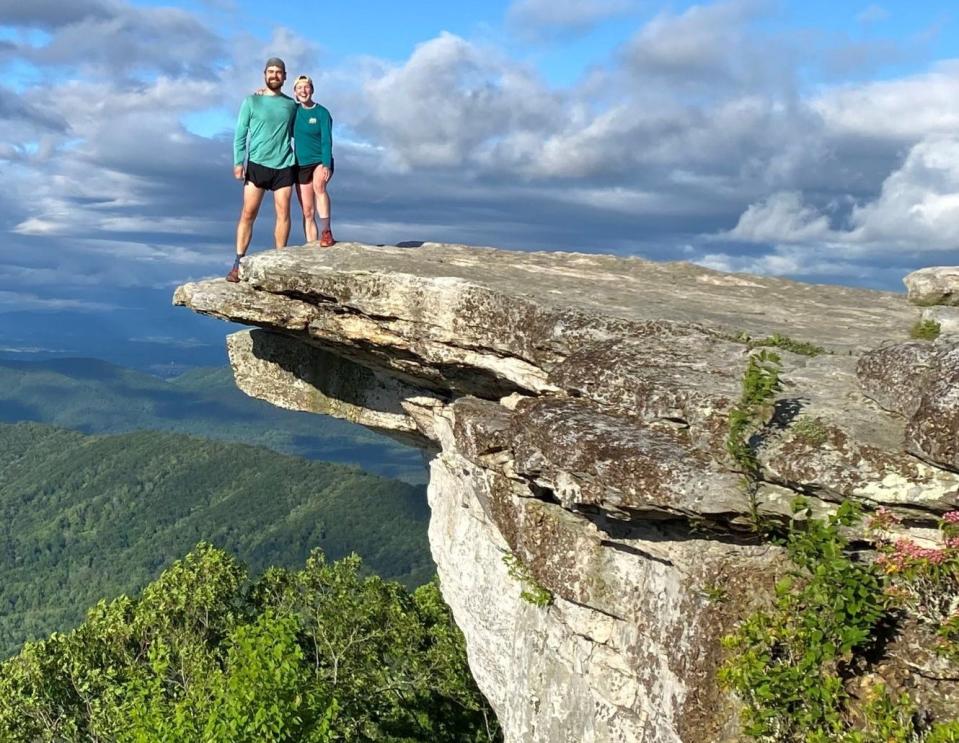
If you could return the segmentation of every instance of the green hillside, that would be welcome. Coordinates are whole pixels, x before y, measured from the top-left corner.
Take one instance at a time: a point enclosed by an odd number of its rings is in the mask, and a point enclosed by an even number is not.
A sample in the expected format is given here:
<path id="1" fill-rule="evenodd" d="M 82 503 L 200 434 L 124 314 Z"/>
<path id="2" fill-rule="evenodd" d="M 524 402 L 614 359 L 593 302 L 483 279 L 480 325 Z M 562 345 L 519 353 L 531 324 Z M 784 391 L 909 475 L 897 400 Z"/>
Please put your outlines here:
<path id="1" fill-rule="evenodd" d="M 92 436 L 39 424 L 0 424 L 0 655 L 9 655 L 24 641 L 79 622 L 84 608 L 100 599 L 136 591 L 199 541 L 206 540 L 237 555 L 256 572 L 270 565 L 290 566 L 302 563 L 313 547 L 320 547 L 334 560 L 355 550 L 375 573 L 413 585 L 427 581 L 434 572 L 426 537 L 428 510 L 423 487 L 374 476 L 353 468 L 281 455 L 267 449 L 208 441 L 179 434 L 153 432 Z"/>
<path id="2" fill-rule="evenodd" d="M 326 416 L 283 410 L 262 401 L 250 398 L 236 388 L 231 371 L 227 367 L 196 369 L 169 381 L 93 359 L 66 359 L 36 362 L 0 361 L 0 422 L 37 421 L 89 433 L 120 433 L 141 430 L 175 431 L 223 441 L 237 441 L 270 448 L 281 453 L 358 466 L 370 472 L 415 483 L 426 483 L 426 472 L 421 453 L 359 426 Z"/>

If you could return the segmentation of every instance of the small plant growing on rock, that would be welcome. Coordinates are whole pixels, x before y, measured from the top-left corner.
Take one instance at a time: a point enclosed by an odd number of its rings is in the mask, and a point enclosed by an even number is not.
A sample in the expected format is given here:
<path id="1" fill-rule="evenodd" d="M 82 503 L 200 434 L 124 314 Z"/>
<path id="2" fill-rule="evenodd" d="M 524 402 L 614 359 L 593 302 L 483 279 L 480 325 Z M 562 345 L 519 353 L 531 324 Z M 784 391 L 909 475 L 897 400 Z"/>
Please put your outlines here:
<path id="1" fill-rule="evenodd" d="M 726 440 L 726 450 L 742 474 L 742 485 L 747 497 L 750 514 L 756 530 L 761 531 L 761 522 L 758 512 L 757 498 L 761 475 L 759 462 L 751 442 L 752 438 L 765 424 L 772 409 L 772 403 L 781 386 L 780 374 L 781 360 L 777 354 L 765 350 L 750 356 L 742 381 L 742 391 L 740 400 L 729 412 L 729 429 Z"/>
<path id="2" fill-rule="evenodd" d="M 806 444 L 813 446 L 820 446 L 825 443 L 828 437 L 828 433 L 824 422 L 819 417 L 801 416 L 792 424 L 791 429 L 795 438 Z"/>
<path id="3" fill-rule="evenodd" d="M 737 342 L 744 343 L 750 349 L 766 347 L 776 347 L 800 355 L 813 357 L 827 353 L 824 347 L 804 341 L 799 341 L 788 336 L 781 335 L 777 333 L 760 339 L 752 337 L 743 330 L 731 337 Z"/>
<path id="4" fill-rule="evenodd" d="M 941 330 L 941 323 L 929 318 L 918 320 L 911 328 L 910 331 L 910 337 L 917 340 L 925 340 L 932 341 L 939 337 Z"/>
<path id="5" fill-rule="evenodd" d="M 729 592 L 727 588 L 718 582 L 713 582 L 702 587 L 700 591 L 701 595 L 710 603 L 716 604 L 725 603 L 729 598 Z"/>
<path id="6" fill-rule="evenodd" d="M 522 584 L 521 598 L 529 603 L 542 608 L 549 606 L 553 601 L 553 593 L 538 582 L 533 576 L 528 567 L 515 554 L 505 554 L 502 560 L 507 567 L 509 576 Z"/>

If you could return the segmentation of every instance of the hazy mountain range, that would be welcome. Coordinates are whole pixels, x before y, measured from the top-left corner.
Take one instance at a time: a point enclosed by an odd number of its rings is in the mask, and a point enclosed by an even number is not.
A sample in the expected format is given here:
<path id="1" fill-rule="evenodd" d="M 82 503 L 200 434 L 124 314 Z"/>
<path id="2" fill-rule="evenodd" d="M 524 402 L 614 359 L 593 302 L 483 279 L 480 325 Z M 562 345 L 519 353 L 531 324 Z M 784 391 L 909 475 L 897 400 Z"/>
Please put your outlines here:
<path id="1" fill-rule="evenodd" d="M 227 367 L 193 369 L 169 381 L 97 359 L 66 358 L 41 361 L 0 360 L 0 422 L 34 421 L 48 423 L 87 433 L 119 433 L 140 430 L 176 431 L 223 441 L 240 441 L 307 458 L 358 466 L 369 472 L 418 484 L 426 481 L 425 465 L 421 453 L 356 425 L 325 416 L 283 410 L 245 395 L 237 389 Z"/>
<path id="2" fill-rule="evenodd" d="M 282 410 L 239 392 L 227 367 L 193 368 L 169 380 L 90 357 L 30 361 L 0 360 L 0 657 L 14 652 L 23 641 L 72 627 L 97 600 L 136 591 L 203 540 L 230 551 L 258 572 L 272 565 L 299 566 L 312 548 L 321 547 L 333 560 L 355 550 L 370 570 L 413 586 L 427 581 L 435 573 L 427 542 L 426 470 L 420 453 L 354 424 L 324 416 Z"/>

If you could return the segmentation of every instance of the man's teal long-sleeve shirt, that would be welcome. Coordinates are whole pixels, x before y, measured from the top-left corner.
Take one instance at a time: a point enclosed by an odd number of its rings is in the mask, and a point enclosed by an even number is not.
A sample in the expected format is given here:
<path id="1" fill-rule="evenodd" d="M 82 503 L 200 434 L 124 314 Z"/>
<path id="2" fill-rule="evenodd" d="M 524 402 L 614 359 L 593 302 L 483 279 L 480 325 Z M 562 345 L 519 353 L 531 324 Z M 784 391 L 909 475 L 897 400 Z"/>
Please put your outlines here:
<path id="1" fill-rule="evenodd" d="M 297 109 L 297 103 L 286 95 L 249 95 L 244 100 L 237 119 L 234 144 L 234 165 L 243 165 L 245 151 L 250 162 L 276 169 L 289 167 L 295 163 L 291 141 L 292 131 Z"/>

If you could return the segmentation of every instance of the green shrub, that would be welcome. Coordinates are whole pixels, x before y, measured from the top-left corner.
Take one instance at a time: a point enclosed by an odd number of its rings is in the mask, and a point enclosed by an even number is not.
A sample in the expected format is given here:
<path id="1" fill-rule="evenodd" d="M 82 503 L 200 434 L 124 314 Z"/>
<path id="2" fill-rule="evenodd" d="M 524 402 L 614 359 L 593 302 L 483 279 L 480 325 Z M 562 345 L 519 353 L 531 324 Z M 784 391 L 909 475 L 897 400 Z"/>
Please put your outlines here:
<path id="1" fill-rule="evenodd" d="M 800 355 L 813 357 L 827 353 L 824 347 L 805 341 L 799 341 L 787 336 L 781 335 L 777 333 L 760 339 L 752 338 L 747 332 L 741 331 L 731 338 L 738 342 L 745 343 L 749 349 L 768 347 L 779 348 Z"/>
<path id="2" fill-rule="evenodd" d="M 819 446 L 826 442 L 828 435 L 826 427 L 823 421 L 817 417 L 801 416 L 790 427 L 795 437 L 799 440 L 811 446 Z"/>
<path id="3" fill-rule="evenodd" d="M 542 585 L 535 579 L 527 566 L 515 555 L 508 554 L 503 556 L 503 561 L 508 570 L 508 574 L 511 578 L 520 582 L 522 587 L 521 598 L 529 603 L 542 608 L 549 606 L 553 601 L 553 593 Z"/>
<path id="4" fill-rule="evenodd" d="M 932 341 L 939 337 L 941 331 L 941 327 L 940 323 L 932 319 L 928 318 L 917 321 L 910 329 L 910 337 L 917 340 L 925 340 Z"/>
<path id="5" fill-rule="evenodd" d="M 750 356 L 742 379 L 740 400 L 730 410 L 728 419 L 729 427 L 725 444 L 725 448 L 742 475 L 742 486 L 745 493 L 754 528 L 757 532 L 763 530 L 759 514 L 757 498 L 760 479 L 760 464 L 751 442 L 752 437 L 761 429 L 770 415 L 775 394 L 781 387 L 780 373 L 781 365 L 779 356 L 773 352 L 761 351 Z"/>
<path id="6" fill-rule="evenodd" d="M 730 656 L 720 671 L 720 681 L 735 692 L 746 702 L 743 718 L 748 735 L 779 740 L 802 740 L 801 734 L 812 740 L 836 740 L 845 731 L 843 709 L 846 697 L 842 681 L 855 654 L 863 652 L 871 645 L 875 627 L 885 611 L 881 582 L 871 567 L 855 562 L 844 553 L 846 542 L 839 529 L 855 520 L 855 509 L 847 503 L 825 521 L 807 520 L 790 529 L 786 549 L 797 570 L 776 585 L 776 599 L 772 608 L 752 615 L 743 622 L 737 632 L 723 639 Z"/>
<path id="7" fill-rule="evenodd" d="M 843 529 L 858 521 L 857 507 L 847 502 L 825 520 L 811 520 L 807 508 L 804 520 L 794 520 L 786 539 L 786 550 L 795 569 L 776 584 L 774 605 L 748 616 L 734 633 L 723 639 L 728 655 L 719 673 L 720 682 L 744 700 L 743 721 L 746 735 L 763 740 L 811 743 L 959 743 L 959 721 L 942 721 L 921 730 L 913 701 L 906 695 L 892 696 L 883 683 L 873 683 L 863 697 L 858 723 L 850 713 L 847 682 L 868 667 L 867 653 L 876 649 L 880 625 L 891 626 L 894 612 L 933 610 L 943 628 L 959 602 L 959 560 L 950 549 L 959 555 L 959 512 L 948 513 L 943 520 L 943 549 L 920 548 L 907 541 L 889 542 L 882 546 L 883 556 L 874 563 L 859 561 L 849 554 Z M 881 508 L 870 522 L 872 530 L 880 533 L 895 519 Z M 959 637 L 940 631 L 943 641 L 955 651 Z"/>

